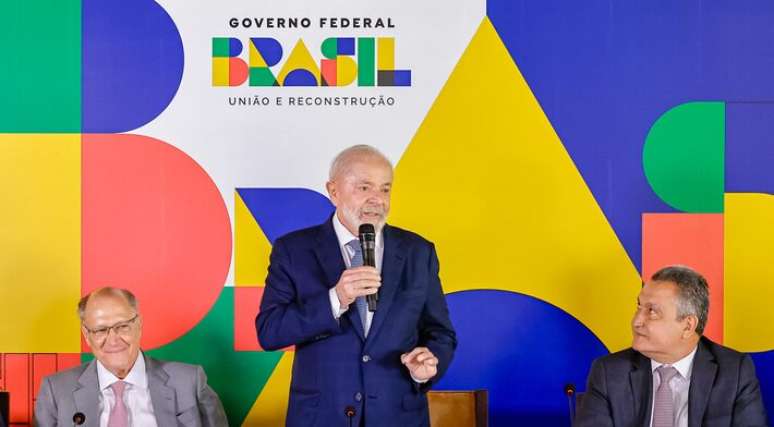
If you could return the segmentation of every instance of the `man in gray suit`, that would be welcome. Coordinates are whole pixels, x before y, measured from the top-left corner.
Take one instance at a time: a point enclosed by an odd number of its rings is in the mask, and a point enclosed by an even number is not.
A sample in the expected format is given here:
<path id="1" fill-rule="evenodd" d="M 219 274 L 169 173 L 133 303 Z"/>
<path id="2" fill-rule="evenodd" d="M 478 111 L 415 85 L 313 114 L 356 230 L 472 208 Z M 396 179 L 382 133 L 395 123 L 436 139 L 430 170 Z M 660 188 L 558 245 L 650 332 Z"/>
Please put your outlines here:
<path id="1" fill-rule="evenodd" d="M 93 361 L 45 378 L 42 382 L 35 406 L 35 421 L 37 426 L 67 426 L 78 425 L 102 427 L 228 426 L 226 416 L 217 394 L 207 385 L 206 376 L 200 366 L 156 360 L 142 354 L 139 347 L 142 329 L 142 320 L 135 297 L 128 290 L 106 287 L 94 291 L 80 300 L 78 308 L 83 334 L 95 357 Z"/>
<path id="2" fill-rule="evenodd" d="M 707 321 L 709 302 L 707 282 L 700 274 L 686 267 L 673 266 L 660 269 L 642 289 L 637 300 L 637 309 L 632 321 L 633 341 L 632 348 L 602 357 L 594 361 L 589 376 L 586 392 L 580 402 L 575 426 L 590 427 L 636 426 L 641 427 L 738 427 L 767 426 L 767 420 L 753 363 L 749 356 L 717 344 L 702 336 Z"/>

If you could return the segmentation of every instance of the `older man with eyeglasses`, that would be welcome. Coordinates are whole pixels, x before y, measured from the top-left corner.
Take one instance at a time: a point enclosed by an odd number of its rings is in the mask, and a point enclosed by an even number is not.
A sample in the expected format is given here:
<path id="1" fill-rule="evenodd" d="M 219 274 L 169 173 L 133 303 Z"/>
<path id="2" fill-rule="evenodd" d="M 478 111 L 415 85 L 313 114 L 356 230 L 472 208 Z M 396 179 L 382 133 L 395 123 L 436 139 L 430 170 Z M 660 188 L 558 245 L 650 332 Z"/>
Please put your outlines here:
<path id="1" fill-rule="evenodd" d="M 81 299 L 78 308 L 83 334 L 95 357 L 93 361 L 45 378 L 41 385 L 35 407 L 35 421 L 37 426 L 68 426 L 77 425 L 107 427 L 202 426 L 228 426 L 223 407 L 216 393 L 207 385 L 206 376 L 200 366 L 156 360 L 143 354 L 139 348 L 142 331 L 142 319 L 136 299 L 130 291 L 109 287 L 95 290 Z"/>

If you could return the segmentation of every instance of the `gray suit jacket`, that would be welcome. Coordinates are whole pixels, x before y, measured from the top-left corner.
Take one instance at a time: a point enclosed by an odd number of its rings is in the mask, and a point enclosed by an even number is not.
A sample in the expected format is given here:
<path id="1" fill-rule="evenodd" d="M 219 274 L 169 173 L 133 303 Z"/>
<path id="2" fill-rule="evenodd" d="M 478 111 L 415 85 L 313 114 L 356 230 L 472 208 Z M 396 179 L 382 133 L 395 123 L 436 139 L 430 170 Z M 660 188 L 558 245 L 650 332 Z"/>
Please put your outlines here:
<path id="1" fill-rule="evenodd" d="M 702 336 L 694 358 L 688 400 L 688 426 L 693 427 L 738 427 L 767 426 L 767 420 L 753 363 L 749 356 L 719 345 Z M 591 368 L 585 393 L 580 401 L 575 423 L 575 427 L 649 427 L 651 418 L 651 403 L 653 394 L 652 373 L 650 359 L 632 349 L 628 349 L 596 359 Z"/>
<path id="2" fill-rule="evenodd" d="M 182 426 L 227 426 L 228 424 L 223 407 L 216 393 L 208 386 L 204 372 L 200 366 L 174 362 L 165 362 L 145 356 L 146 370 L 153 409 L 159 427 Z M 85 427 L 98 427 L 100 414 L 99 402 L 100 396 L 96 360 L 86 364 L 46 377 L 42 382 L 35 406 L 35 425 L 43 427 L 54 426 L 73 426 L 73 415 L 79 412 L 85 415 Z"/>

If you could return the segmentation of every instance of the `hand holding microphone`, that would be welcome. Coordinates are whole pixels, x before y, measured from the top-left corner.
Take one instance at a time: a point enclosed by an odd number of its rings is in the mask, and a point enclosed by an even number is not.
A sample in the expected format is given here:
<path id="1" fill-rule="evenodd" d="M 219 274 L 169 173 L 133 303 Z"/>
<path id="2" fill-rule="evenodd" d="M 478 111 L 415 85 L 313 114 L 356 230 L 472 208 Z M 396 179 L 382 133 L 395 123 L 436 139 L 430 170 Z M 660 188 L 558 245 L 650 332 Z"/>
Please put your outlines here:
<path id="1" fill-rule="evenodd" d="M 373 267 L 362 266 L 345 270 L 342 274 L 335 288 L 342 309 L 347 307 L 354 302 L 357 297 L 362 296 L 368 296 L 376 293 L 381 285 L 381 277 L 378 271 Z"/>
<path id="2" fill-rule="evenodd" d="M 361 246 L 363 261 L 363 265 L 358 267 L 351 268 L 344 271 L 335 287 L 335 289 L 341 308 L 344 309 L 354 302 L 357 297 L 365 296 L 369 307 L 369 311 L 375 311 L 378 299 L 378 290 L 381 285 L 381 276 L 375 265 L 375 232 L 373 224 L 362 224 L 359 229 L 359 237 Z"/>

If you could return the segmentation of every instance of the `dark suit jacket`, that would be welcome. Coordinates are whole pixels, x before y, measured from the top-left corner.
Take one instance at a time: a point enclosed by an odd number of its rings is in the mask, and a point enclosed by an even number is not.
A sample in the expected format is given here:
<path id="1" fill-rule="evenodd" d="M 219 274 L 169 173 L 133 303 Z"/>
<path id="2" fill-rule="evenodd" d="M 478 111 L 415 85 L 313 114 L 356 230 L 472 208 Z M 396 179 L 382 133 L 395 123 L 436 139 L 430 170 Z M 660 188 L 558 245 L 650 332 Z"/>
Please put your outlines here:
<path id="1" fill-rule="evenodd" d="M 200 366 L 174 362 L 161 361 L 145 356 L 146 371 L 153 410 L 159 427 L 174 426 L 210 426 L 219 427 L 228 425 L 223 407 L 216 393 L 207 385 L 206 376 Z M 35 405 L 35 426 L 73 426 L 73 414 L 80 412 L 85 415 L 84 427 L 99 426 L 100 409 L 99 404 L 99 387 L 96 360 L 44 378 Z"/>
<path id="2" fill-rule="evenodd" d="M 688 427 L 753 426 L 767 426 L 767 420 L 753 363 L 749 356 L 714 343 L 707 338 L 701 337 L 693 364 L 689 392 Z M 632 349 L 628 349 L 596 359 L 589 374 L 586 391 L 581 399 L 575 423 L 575 427 L 636 426 L 649 427 L 653 394 L 652 373 L 650 359 Z"/>
<path id="3" fill-rule="evenodd" d="M 451 361 L 457 343 L 438 275 L 439 267 L 434 245 L 415 234 L 392 226 L 383 227 L 384 249 L 378 307 L 366 339 L 358 312 L 353 305 L 338 321 L 333 316 L 329 292 L 339 279 L 346 266 L 330 219 L 323 224 L 288 234 L 278 239 L 274 244 L 260 312 L 256 319 L 258 338 L 264 350 L 276 350 L 296 345 L 286 424 L 290 426 L 350 426 L 344 412 L 347 407 L 353 407 L 356 413 L 351 425 L 358 426 L 364 413 L 367 426 L 423 426 L 429 424 L 425 391 L 442 376 Z M 400 361 L 400 355 L 417 346 L 427 346 L 439 360 L 437 376 L 422 386 L 416 384 Z"/>

